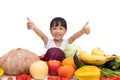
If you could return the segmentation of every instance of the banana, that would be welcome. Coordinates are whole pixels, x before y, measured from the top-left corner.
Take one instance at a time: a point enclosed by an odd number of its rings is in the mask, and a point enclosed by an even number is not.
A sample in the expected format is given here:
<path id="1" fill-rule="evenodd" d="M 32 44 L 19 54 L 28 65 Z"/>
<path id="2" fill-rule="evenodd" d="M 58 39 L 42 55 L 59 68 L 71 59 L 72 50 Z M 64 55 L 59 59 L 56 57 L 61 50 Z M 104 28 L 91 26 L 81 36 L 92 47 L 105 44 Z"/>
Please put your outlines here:
<path id="1" fill-rule="evenodd" d="M 99 48 L 100 47 L 96 47 L 92 49 L 91 53 L 92 55 L 105 56 L 105 55 L 104 51 Z"/>
<path id="2" fill-rule="evenodd" d="M 87 53 L 86 51 L 82 51 L 79 55 L 79 58 L 84 62 L 88 64 L 97 65 L 101 65 L 107 62 L 108 61 L 113 60 L 115 58 L 111 56 L 101 56 L 88 54 Z"/>

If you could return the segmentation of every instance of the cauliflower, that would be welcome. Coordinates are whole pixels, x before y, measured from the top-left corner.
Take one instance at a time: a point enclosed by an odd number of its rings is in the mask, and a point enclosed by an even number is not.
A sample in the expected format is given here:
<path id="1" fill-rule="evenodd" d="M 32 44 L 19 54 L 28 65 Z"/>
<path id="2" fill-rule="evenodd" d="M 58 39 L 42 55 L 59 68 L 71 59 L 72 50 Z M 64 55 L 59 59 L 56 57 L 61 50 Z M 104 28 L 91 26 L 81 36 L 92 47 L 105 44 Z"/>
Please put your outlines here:
<path id="1" fill-rule="evenodd" d="M 63 51 L 64 51 L 65 55 L 65 57 L 73 57 L 76 51 L 77 51 L 77 55 L 79 55 L 81 51 L 83 51 L 81 47 L 79 45 L 75 44 L 71 44 L 67 45 Z"/>

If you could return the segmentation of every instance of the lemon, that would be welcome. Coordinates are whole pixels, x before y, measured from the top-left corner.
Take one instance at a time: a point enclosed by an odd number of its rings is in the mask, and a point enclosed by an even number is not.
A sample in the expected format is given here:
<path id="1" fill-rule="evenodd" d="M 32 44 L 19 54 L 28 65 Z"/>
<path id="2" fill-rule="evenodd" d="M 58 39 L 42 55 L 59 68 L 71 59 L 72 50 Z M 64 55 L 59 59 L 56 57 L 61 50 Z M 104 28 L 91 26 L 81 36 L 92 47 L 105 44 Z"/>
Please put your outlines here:
<path id="1" fill-rule="evenodd" d="M 1 79 L 4 73 L 4 69 L 2 68 L 0 68 L 0 79 Z"/>

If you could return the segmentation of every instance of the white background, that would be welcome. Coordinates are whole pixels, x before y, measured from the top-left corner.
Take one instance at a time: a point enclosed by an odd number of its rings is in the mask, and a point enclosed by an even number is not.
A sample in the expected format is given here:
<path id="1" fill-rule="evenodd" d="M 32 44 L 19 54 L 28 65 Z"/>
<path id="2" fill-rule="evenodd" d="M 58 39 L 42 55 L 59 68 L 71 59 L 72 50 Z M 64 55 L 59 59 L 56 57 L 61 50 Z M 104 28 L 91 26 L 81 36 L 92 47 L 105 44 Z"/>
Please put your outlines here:
<path id="1" fill-rule="evenodd" d="M 119 31 L 120 25 L 120 4 L 119 0 L 0 0 L 0 56 L 1 56 L 13 49 L 20 48 L 28 49 L 29 50 L 36 53 L 36 54 L 40 55 L 46 52 L 46 50 L 44 47 L 43 41 L 31 30 L 28 30 L 26 25 L 27 21 L 26 17 L 28 17 L 34 22 L 36 26 L 44 32 L 48 37 L 52 38 L 50 34 L 49 29 L 50 22 L 53 18 L 57 16 L 65 18 L 67 22 L 68 26 L 67 34 L 63 38 L 68 38 L 77 31 L 81 29 L 86 22 L 87 21 L 91 22 L 89 24 L 91 31 L 90 35 L 84 35 L 78 39 L 74 42 L 81 46 L 82 48 L 90 53 L 91 49 L 95 47 L 100 47 L 105 52 L 111 54 L 115 54 L 119 55 L 120 51 L 120 37 L 119 39 L 120 33 L 120 29 Z"/>

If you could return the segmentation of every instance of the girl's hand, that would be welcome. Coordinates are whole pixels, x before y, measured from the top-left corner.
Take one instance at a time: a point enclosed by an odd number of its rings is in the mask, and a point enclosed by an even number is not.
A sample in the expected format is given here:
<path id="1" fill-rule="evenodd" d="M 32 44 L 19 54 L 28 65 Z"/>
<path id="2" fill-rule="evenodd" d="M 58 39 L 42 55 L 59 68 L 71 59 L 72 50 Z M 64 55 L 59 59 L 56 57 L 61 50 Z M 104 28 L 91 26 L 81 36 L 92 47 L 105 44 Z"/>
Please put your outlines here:
<path id="1" fill-rule="evenodd" d="M 27 17 L 28 22 L 27 23 L 27 28 L 29 29 L 33 29 L 35 26 L 33 22 Z"/>
<path id="2" fill-rule="evenodd" d="M 88 25 L 89 23 L 90 22 L 85 22 L 87 23 L 83 26 L 83 30 L 85 34 L 89 34 L 90 33 L 90 29 Z"/>

